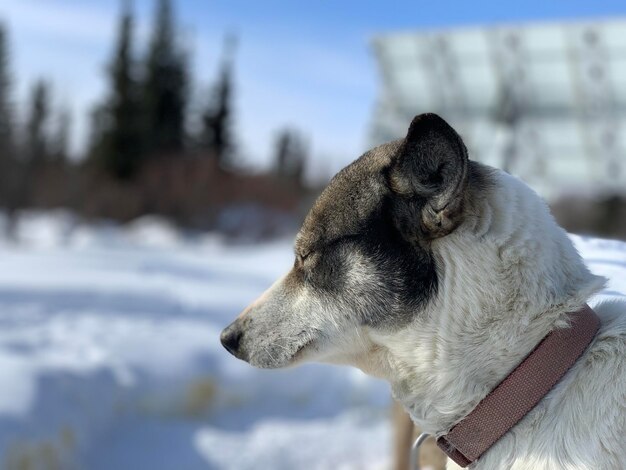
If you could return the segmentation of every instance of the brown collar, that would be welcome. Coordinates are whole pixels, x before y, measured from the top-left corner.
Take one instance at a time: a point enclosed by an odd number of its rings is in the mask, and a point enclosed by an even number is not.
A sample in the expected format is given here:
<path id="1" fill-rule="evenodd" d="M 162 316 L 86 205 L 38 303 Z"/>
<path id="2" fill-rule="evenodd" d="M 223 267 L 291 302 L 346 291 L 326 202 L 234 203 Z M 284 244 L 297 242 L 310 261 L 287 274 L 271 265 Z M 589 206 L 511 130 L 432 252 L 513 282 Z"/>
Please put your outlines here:
<path id="1" fill-rule="evenodd" d="M 568 314 L 571 324 L 569 328 L 554 330 L 548 334 L 522 362 L 506 377 L 464 418 L 459 422 L 446 434 L 437 439 L 437 445 L 454 461 L 462 467 L 466 467 L 475 461 L 538 404 L 583 354 L 595 336 L 600 326 L 599 316 L 586 304 L 581 310 Z"/>

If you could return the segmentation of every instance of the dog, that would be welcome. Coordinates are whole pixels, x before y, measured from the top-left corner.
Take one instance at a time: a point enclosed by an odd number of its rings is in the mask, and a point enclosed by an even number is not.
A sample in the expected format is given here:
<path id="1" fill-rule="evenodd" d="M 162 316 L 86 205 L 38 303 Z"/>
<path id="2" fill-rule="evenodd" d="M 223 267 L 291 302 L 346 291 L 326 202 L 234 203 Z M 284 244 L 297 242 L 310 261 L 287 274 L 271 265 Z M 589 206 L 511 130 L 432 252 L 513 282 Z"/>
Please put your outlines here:
<path id="1" fill-rule="evenodd" d="M 568 327 L 567 313 L 577 311 L 604 286 L 605 279 L 591 274 L 562 228 L 557 225 L 544 201 L 522 182 L 506 173 L 469 159 L 463 140 L 449 124 L 433 113 L 415 116 L 405 138 L 373 148 L 335 175 L 308 213 L 295 240 L 295 261 L 292 268 L 222 332 L 221 341 L 230 353 L 258 368 L 281 368 L 309 361 L 351 365 L 391 383 L 392 393 L 422 430 L 437 437 L 446 433 L 479 403 L 551 330 Z M 624 302 L 607 302 L 594 307 L 602 326 L 586 352 L 538 405 L 469 467 L 475 469 L 626 469 L 626 319 Z"/>

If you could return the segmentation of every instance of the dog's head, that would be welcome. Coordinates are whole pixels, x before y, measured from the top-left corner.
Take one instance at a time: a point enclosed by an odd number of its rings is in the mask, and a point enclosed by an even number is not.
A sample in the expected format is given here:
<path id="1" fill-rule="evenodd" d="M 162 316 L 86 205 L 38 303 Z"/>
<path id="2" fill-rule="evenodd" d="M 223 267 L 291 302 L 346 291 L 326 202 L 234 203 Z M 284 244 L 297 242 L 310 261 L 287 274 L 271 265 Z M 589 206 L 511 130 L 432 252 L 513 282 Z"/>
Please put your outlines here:
<path id="1" fill-rule="evenodd" d="M 435 261 L 430 248 L 432 241 L 452 233 L 463 221 L 468 205 L 468 187 L 473 185 L 475 167 L 468 159 L 466 148 L 458 134 L 438 115 L 424 114 L 413 119 L 405 139 L 375 147 L 338 173 L 323 192 L 307 216 L 295 242 L 295 262 L 293 268 L 253 303 L 222 333 L 221 342 L 231 353 L 257 367 L 277 368 L 308 360 L 357 364 L 376 345 L 369 340 L 370 329 L 394 331 L 410 323 L 437 293 L 439 278 Z"/>

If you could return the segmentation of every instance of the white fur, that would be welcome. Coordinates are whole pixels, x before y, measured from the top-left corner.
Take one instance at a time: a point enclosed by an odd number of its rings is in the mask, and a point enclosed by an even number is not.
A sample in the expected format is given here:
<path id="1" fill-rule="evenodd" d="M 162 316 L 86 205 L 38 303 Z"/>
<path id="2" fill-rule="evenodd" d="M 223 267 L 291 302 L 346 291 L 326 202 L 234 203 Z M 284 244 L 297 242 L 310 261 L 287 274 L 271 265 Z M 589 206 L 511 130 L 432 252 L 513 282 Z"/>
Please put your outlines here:
<path id="1" fill-rule="evenodd" d="M 437 435 L 444 434 L 473 409 L 476 405 L 552 328 L 565 326 L 564 314 L 579 308 L 602 287 L 604 280 L 589 273 L 564 231 L 554 222 L 542 200 L 521 182 L 503 173 L 496 173 L 497 186 L 485 200 L 477 201 L 470 210 L 474 215 L 453 233 L 434 242 L 433 250 L 443 270 L 438 296 L 427 311 L 402 331 L 386 334 L 370 329 L 366 334 L 371 342 L 370 349 L 379 357 L 359 361 L 380 364 L 378 371 L 370 371 L 391 381 L 395 397 L 402 402 L 416 423 L 426 432 Z M 527 470 L 556 469 L 626 469 L 626 319 L 624 303 L 611 303 L 594 306 L 602 321 L 601 330 L 587 352 L 541 403 L 470 468 Z"/>
<path id="2" fill-rule="evenodd" d="M 351 251 L 346 298 L 355 299 L 349 306 L 300 284 L 288 306 L 284 300 L 284 280 L 279 281 L 253 307 L 256 327 L 265 329 L 247 331 L 255 347 L 249 362 L 262 367 L 280 367 L 308 360 L 350 364 L 390 382 L 394 394 L 423 431 L 436 435 L 444 434 L 474 408 L 480 400 L 516 366 L 551 329 L 567 326 L 566 313 L 577 310 L 603 286 L 604 279 L 590 274 L 564 231 L 555 223 L 543 201 L 523 183 L 502 172 L 492 174 L 496 186 L 468 200 L 464 222 L 452 233 L 431 243 L 440 276 L 437 297 L 407 325 L 398 330 L 363 326 L 348 310 L 373 308 L 371 296 L 388 289 L 385 278 L 367 258 Z M 626 469 L 626 315 L 624 302 L 594 306 L 602 321 L 601 330 L 588 350 L 552 391 L 535 408 L 471 467 L 479 470 Z"/>

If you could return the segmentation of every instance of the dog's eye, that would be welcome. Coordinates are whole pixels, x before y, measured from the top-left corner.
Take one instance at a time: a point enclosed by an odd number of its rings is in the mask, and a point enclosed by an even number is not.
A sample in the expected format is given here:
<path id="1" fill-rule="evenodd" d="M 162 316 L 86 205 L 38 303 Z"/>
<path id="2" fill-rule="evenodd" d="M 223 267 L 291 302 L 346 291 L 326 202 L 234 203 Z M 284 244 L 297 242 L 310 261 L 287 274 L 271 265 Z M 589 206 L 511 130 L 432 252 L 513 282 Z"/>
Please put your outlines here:
<path id="1" fill-rule="evenodd" d="M 306 252 L 296 253 L 296 256 L 298 263 L 302 264 L 312 253 L 312 251 L 308 251 Z"/>

